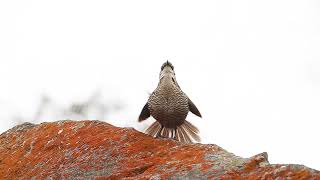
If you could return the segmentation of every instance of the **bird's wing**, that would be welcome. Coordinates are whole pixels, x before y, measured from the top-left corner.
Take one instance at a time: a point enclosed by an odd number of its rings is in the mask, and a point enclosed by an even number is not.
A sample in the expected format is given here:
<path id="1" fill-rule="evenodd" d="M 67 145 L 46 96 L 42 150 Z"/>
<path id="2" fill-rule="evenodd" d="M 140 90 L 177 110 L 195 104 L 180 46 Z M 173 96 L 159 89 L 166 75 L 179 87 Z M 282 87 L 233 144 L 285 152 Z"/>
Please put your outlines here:
<path id="1" fill-rule="evenodd" d="M 143 108 L 139 116 L 139 117 L 138 121 L 140 122 L 147 119 L 149 116 L 150 118 L 150 112 L 148 108 L 148 104 L 146 103 Z"/>
<path id="2" fill-rule="evenodd" d="M 189 110 L 194 114 L 200 117 L 202 117 L 201 114 L 193 102 L 188 98 L 188 102 Z"/>

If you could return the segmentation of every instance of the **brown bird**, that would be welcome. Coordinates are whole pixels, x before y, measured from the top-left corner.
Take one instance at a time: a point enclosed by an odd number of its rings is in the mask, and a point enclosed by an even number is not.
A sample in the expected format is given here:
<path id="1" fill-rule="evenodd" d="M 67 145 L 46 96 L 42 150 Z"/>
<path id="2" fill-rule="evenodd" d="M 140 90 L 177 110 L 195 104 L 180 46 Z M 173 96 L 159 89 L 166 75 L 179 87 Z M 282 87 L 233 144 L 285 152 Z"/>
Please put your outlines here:
<path id="1" fill-rule="evenodd" d="M 144 106 L 140 114 L 138 121 L 140 122 L 147 119 L 150 115 L 157 120 L 146 130 L 146 133 L 152 136 L 168 138 L 172 138 L 181 142 L 192 143 L 194 139 L 196 141 L 200 141 L 199 131 L 196 127 L 186 120 L 187 115 L 189 111 L 198 116 L 201 117 L 200 112 L 194 104 L 181 89 L 177 82 L 174 70 L 174 66 L 168 61 L 162 65 L 159 80 L 158 86 L 157 87 L 150 96 L 147 102 Z"/>

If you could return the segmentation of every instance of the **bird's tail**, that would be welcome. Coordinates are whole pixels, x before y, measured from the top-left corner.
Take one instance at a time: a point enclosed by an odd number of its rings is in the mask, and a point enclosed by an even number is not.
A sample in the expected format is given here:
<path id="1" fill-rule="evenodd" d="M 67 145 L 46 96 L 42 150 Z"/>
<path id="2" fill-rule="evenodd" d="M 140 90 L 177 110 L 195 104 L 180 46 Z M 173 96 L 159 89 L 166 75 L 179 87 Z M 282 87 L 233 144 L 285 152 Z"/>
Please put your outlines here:
<path id="1" fill-rule="evenodd" d="M 158 136 L 166 138 L 172 138 L 177 140 L 181 142 L 188 143 L 193 143 L 191 142 L 195 141 L 199 142 L 201 140 L 198 134 L 199 132 L 198 128 L 193 125 L 189 122 L 185 120 L 183 124 L 179 126 L 178 126 L 176 130 L 172 128 L 161 127 L 161 124 L 157 121 L 154 122 L 151 126 L 147 128 L 145 132 L 150 135 L 154 137 Z"/>

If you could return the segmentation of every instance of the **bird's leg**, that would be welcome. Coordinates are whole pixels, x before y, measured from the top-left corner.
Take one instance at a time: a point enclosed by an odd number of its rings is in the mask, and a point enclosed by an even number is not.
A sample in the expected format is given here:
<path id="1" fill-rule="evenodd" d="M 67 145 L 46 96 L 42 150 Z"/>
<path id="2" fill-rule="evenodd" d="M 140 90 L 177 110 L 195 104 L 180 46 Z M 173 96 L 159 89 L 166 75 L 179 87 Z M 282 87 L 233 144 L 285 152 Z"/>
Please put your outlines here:
<path id="1" fill-rule="evenodd" d="M 156 138 L 162 137 L 161 134 L 162 131 L 164 127 L 165 126 L 161 125 L 161 128 L 156 135 Z"/>
<path id="2" fill-rule="evenodd" d="M 178 141 L 177 130 L 177 128 L 175 128 L 174 131 L 174 140 Z"/>

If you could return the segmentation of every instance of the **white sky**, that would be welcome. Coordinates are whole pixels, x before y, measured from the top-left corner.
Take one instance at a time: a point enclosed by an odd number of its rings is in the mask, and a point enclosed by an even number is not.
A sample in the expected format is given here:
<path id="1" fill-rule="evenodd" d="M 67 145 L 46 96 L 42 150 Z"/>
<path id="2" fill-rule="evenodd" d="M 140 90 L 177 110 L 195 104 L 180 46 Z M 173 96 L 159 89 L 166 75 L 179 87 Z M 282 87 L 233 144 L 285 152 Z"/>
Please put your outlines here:
<path id="1" fill-rule="evenodd" d="M 203 143 L 214 143 L 239 156 L 248 157 L 264 151 L 268 151 L 270 163 L 292 163 L 303 164 L 320 170 L 320 125 L 320 2 L 315 0 L 226 1 L 121 1 L 68 1 L 64 0 L 46 1 L 42 0 L 12 1 L 0 1 L 0 84 L 0 133 L 13 126 L 10 117 L 17 112 L 29 118 L 34 113 L 41 94 L 45 93 L 63 105 L 71 101 L 86 99 L 91 93 L 100 88 L 106 97 L 123 100 L 127 105 L 124 111 L 112 114 L 108 121 L 117 126 L 132 126 L 140 130 L 142 125 L 135 122 L 150 92 L 156 87 L 161 64 L 168 59 L 174 64 L 179 84 L 198 107 L 203 115 L 203 120 L 191 115 L 187 119 L 200 127 Z"/>

